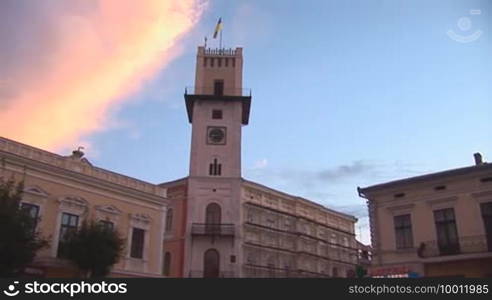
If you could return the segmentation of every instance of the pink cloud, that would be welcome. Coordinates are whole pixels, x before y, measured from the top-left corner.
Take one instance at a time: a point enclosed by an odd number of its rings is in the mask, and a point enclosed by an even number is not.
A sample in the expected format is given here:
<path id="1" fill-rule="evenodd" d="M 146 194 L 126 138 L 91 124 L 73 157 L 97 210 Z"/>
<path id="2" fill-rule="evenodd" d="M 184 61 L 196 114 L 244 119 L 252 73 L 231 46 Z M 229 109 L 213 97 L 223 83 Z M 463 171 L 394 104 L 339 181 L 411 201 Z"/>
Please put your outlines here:
<path id="1" fill-rule="evenodd" d="M 44 59 L 32 59 L 34 64 L 22 64 L 19 68 L 13 69 L 0 79 L 4 93 L 0 93 L 0 100 L 5 103 L 0 107 L 0 134 L 4 136 L 43 148 L 52 150 L 75 145 L 86 135 L 102 129 L 107 125 L 109 109 L 122 103 L 126 96 L 136 91 L 144 81 L 163 68 L 179 53 L 179 40 L 192 29 L 200 17 L 205 6 L 193 0 L 145 0 L 135 1 L 113 0 L 100 0 L 84 6 L 83 2 L 73 1 L 74 5 L 82 5 L 82 7 L 68 7 L 66 2 L 61 1 L 59 6 L 50 7 L 48 42 L 41 46 L 33 44 L 42 39 L 39 35 L 32 39 L 33 45 L 28 44 L 40 52 L 29 55 L 38 55 Z M 20 56 L 14 59 L 25 59 Z"/>

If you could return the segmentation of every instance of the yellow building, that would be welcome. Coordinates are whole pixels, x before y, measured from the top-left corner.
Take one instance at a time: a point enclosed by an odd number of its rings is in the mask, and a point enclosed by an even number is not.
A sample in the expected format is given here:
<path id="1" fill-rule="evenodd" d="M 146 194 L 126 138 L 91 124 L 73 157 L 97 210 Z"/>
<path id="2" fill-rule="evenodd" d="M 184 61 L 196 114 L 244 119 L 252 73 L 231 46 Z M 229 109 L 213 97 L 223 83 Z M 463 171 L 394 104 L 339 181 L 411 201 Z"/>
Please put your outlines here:
<path id="1" fill-rule="evenodd" d="M 492 277 L 492 164 L 482 162 L 481 154 L 475 153 L 475 165 L 462 168 L 389 182 L 359 189 L 359 195 L 368 200 L 373 256 L 372 276 L 388 277 L 427 276 Z"/>
<path id="2" fill-rule="evenodd" d="M 6 179 L 13 178 L 17 181 L 24 181 L 25 189 L 21 205 L 40 219 L 35 226 L 42 236 L 49 239 L 49 247 L 40 250 L 31 266 L 25 269 L 26 275 L 41 277 L 65 277 L 78 276 L 77 270 L 66 260 L 61 258 L 59 247 L 64 232 L 77 228 L 85 220 L 103 221 L 106 226 L 112 226 L 127 242 L 123 257 L 113 268 L 109 277 L 158 277 L 162 275 L 163 254 L 162 249 L 167 202 L 165 189 L 155 185 L 93 166 L 87 159 L 83 158 L 83 153 L 78 149 L 69 156 L 62 156 L 0 137 L 0 177 Z"/>

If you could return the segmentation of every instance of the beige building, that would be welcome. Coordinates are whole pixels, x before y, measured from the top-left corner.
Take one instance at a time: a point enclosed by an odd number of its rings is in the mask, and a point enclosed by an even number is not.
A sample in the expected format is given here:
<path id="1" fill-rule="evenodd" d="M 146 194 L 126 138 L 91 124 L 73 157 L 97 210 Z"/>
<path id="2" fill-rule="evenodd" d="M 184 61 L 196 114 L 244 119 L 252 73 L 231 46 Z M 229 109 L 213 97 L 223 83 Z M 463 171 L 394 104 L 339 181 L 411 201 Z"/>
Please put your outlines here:
<path id="1" fill-rule="evenodd" d="M 70 156 L 62 156 L 0 137 L 0 176 L 5 179 L 14 178 L 17 182 L 24 181 L 25 189 L 21 205 L 30 211 L 33 216 L 40 217 L 35 227 L 49 242 L 49 247 L 40 250 L 35 259 L 34 263 L 25 270 L 26 275 L 41 277 L 67 277 L 78 276 L 77 270 L 67 260 L 63 259 L 63 236 L 65 232 L 76 229 L 85 220 L 94 220 L 116 229 L 127 242 L 123 257 L 113 268 L 110 277 L 162 277 L 163 254 L 162 249 L 167 200 L 165 189 L 155 185 L 93 166 L 87 159 L 83 158 L 83 153 L 78 149 Z"/>
<path id="2" fill-rule="evenodd" d="M 373 252 L 373 267 L 371 271 L 373 276 L 389 276 L 393 277 L 416 276 L 445 276 L 488 277 L 492 276 L 492 164 L 482 162 L 481 154 L 476 153 L 475 158 L 475 165 L 376 185 L 359 189 L 359 195 L 367 200 L 369 211 Z"/>
<path id="3" fill-rule="evenodd" d="M 354 224 L 357 220 L 352 216 L 337 212 L 305 199 L 283 193 L 250 181 L 243 180 L 241 197 L 242 207 L 242 248 L 243 254 L 242 265 L 242 277 L 355 277 L 355 266 L 357 262 L 357 247 L 354 230 Z"/>
<path id="4" fill-rule="evenodd" d="M 207 49 L 198 46 L 195 74 L 195 86 L 186 90 L 185 101 L 189 120 L 192 130 L 189 177 L 161 184 L 168 189 L 170 203 L 164 243 L 165 253 L 164 274 L 174 277 L 323 277 L 327 276 L 340 277 L 353 276 L 357 259 L 357 248 L 354 231 L 355 218 L 329 209 L 306 199 L 286 194 L 241 178 L 241 156 L 242 130 L 249 122 L 251 94 L 242 84 L 243 49 Z"/>

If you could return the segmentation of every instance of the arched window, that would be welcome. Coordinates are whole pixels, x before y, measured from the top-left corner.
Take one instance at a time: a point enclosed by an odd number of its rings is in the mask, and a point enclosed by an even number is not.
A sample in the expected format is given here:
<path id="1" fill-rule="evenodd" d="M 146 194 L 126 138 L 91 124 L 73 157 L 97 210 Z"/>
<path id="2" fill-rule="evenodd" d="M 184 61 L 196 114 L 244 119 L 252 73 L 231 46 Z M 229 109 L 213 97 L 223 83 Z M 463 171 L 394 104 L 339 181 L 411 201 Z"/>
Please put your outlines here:
<path id="1" fill-rule="evenodd" d="M 209 224 L 220 224 L 221 222 L 221 207 L 216 203 L 210 203 L 206 208 L 206 223 Z"/>
<path id="2" fill-rule="evenodd" d="M 163 274 L 164 276 L 168 276 L 170 275 L 171 261 L 171 254 L 170 252 L 166 252 L 164 256 L 163 269 Z"/>
<path id="3" fill-rule="evenodd" d="M 173 218 L 173 209 L 168 209 L 166 215 L 166 222 L 165 231 L 168 232 L 172 230 Z"/>
<path id="4" fill-rule="evenodd" d="M 208 278 L 215 278 L 219 277 L 220 270 L 219 267 L 220 260 L 219 252 L 215 249 L 208 249 L 204 254 L 204 272 L 203 277 Z"/>
<path id="5" fill-rule="evenodd" d="M 207 233 L 212 234 L 216 234 L 220 233 L 221 215 L 221 207 L 216 203 L 210 203 L 206 208 L 206 214 L 205 218 L 206 228 Z"/>

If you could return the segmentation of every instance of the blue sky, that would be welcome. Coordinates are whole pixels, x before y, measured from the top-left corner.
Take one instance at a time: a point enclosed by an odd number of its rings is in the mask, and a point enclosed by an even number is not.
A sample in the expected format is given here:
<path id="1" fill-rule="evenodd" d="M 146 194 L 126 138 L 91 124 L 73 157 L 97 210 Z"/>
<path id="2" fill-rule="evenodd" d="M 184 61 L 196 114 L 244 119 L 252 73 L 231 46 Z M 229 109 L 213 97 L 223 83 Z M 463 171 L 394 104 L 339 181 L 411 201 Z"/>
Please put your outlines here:
<path id="1" fill-rule="evenodd" d="M 492 1 L 300 1 L 210 1 L 204 16 L 191 33 L 182 41 L 183 53 L 162 70 L 128 101 L 113 110 L 116 125 L 104 131 L 87 137 L 95 148 L 86 155 L 98 166 L 155 183 L 181 178 L 188 174 L 191 128 L 187 120 L 183 96 L 184 86 L 193 85 L 196 47 L 202 44 L 204 35 L 208 35 L 210 47 L 218 43 L 211 38 L 218 16 L 223 20 L 223 40 L 226 47 L 244 46 L 244 86 L 252 89 L 253 97 L 250 124 L 243 128 L 243 177 L 355 215 L 361 219 L 362 241 L 368 241 L 365 201 L 357 196 L 356 188 L 435 171 L 472 165 L 474 152 L 480 151 L 486 160 L 492 160 L 492 103 L 491 99 L 492 65 L 491 19 Z M 464 43 L 450 37 L 449 30 L 466 38 L 478 31 L 482 34 L 477 39 Z"/>

